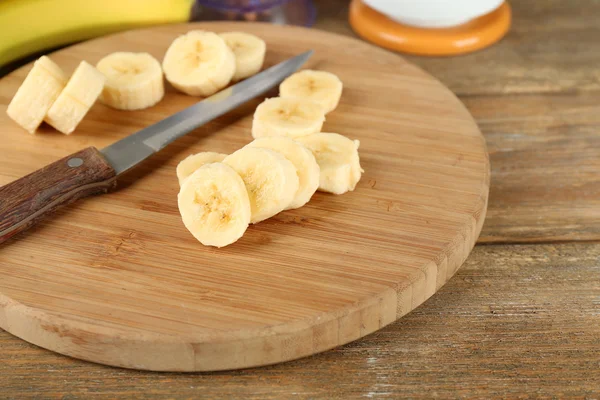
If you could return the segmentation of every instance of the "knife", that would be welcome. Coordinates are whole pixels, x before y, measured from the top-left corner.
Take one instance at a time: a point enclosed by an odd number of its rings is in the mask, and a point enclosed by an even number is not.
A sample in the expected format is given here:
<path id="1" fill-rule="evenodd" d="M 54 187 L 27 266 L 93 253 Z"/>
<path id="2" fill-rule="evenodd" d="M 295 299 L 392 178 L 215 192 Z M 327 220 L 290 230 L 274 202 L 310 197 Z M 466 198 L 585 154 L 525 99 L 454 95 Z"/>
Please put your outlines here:
<path id="1" fill-rule="evenodd" d="M 268 91 L 300 68 L 312 54 L 311 50 L 274 66 L 256 75 L 203 100 L 192 106 L 157 123 L 141 130 L 99 151 L 93 146 L 70 155 L 0 188 L 0 243 L 27 229 L 50 213 L 83 197 L 107 192 L 116 188 L 118 177 L 155 153 L 160 151 L 170 143 L 202 125 L 226 113 L 248 101 Z"/>

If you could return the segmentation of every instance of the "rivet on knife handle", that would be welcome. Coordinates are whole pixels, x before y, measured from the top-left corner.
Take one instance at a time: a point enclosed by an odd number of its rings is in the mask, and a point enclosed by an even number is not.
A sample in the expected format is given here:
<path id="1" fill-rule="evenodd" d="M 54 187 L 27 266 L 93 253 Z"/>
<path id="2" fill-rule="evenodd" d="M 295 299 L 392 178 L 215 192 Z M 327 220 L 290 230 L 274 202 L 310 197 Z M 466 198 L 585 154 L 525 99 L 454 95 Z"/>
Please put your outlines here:
<path id="1" fill-rule="evenodd" d="M 0 188 L 0 243 L 27 229 L 50 213 L 81 198 L 96 194 L 108 192 L 116 186 L 116 172 L 95 147 L 89 147 L 53 163 Z"/>

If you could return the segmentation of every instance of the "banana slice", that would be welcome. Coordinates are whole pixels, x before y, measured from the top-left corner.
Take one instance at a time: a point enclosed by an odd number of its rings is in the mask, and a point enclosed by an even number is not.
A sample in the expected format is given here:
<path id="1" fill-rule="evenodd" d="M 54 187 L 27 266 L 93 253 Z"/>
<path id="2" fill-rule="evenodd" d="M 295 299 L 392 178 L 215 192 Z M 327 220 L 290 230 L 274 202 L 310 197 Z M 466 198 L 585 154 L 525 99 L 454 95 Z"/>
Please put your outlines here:
<path id="1" fill-rule="evenodd" d="M 240 175 L 246 186 L 249 195 L 252 213 L 251 223 L 257 223 L 273 216 L 282 211 L 291 204 L 299 187 L 299 179 L 293 164 L 281 154 L 273 150 L 255 147 L 245 147 L 226 157 L 223 163 L 229 165 Z"/>
<path id="2" fill-rule="evenodd" d="M 167 80 L 177 89 L 189 95 L 207 97 L 217 92 L 227 86 L 234 75 L 236 66 L 235 56 L 224 40 L 215 33 L 195 30 L 179 37 L 171 44 L 165 55 L 162 66 Z"/>
<path id="3" fill-rule="evenodd" d="M 344 136 L 334 133 L 319 133 L 296 139 L 313 152 L 320 168 L 320 177 L 319 190 L 336 194 L 341 194 L 354 190 L 361 177 L 363 171 L 360 165 L 358 150 L 360 143 L 357 139 L 353 141 Z"/>
<path id="4" fill-rule="evenodd" d="M 95 102 L 101 93 L 106 79 L 104 75 L 97 70 L 91 65 L 84 61 L 82 61 L 69 80 L 65 87 L 49 110 L 45 118 L 46 122 L 64 134 L 68 134 L 72 133 Z"/>
<path id="5" fill-rule="evenodd" d="M 226 32 L 218 35 L 226 41 L 226 43 L 233 52 L 236 60 L 236 70 L 232 80 L 237 81 L 241 80 L 256 74 L 261 70 L 264 61 L 266 50 L 266 43 L 261 39 L 256 36 L 247 33 L 239 32 Z"/>
<path id="6" fill-rule="evenodd" d="M 182 186 L 184 181 L 198 169 L 206 164 L 218 162 L 222 162 L 228 155 L 214 152 L 202 152 L 200 153 L 191 155 L 186 158 L 179 163 L 177 167 L 176 171 L 180 186 Z"/>
<path id="7" fill-rule="evenodd" d="M 56 65 L 49 57 L 43 56 L 35 62 L 35 63 L 8 106 L 7 111 L 8 116 L 30 133 L 34 133 L 42 122 L 51 106 L 56 100 L 65 86 L 68 80 L 67 76 L 58 65 Z"/>
<path id="8" fill-rule="evenodd" d="M 107 80 L 100 99 L 103 103 L 113 108 L 121 110 L 138 110 L 150 107 L 159 102 L 164 97 L 163 73 L 160 63 L 153 57 L 147 53 L 116 52 L 105 57 L 98 62 L 97 69 L 105 75 Z"/>
<path id="9" fill-rule="evenodd" d="M 178 195 L 178 206 L 184 224 L 193 236 L 204 245 L 209 246 L 223 247 L 235 242 L 243 235 L 249 225 L 251 214 L 250 202 L 246 188 L 240 176 L 230 167 L 221 163 L 211 163 L 203 166 L 194 172 L 184 183 Z"/>
<path id="10" fill-rule="evenodd" d="M 312 152 L 303 145 L 287 137 L 263 137 L 255 140 L 246 146 L 270 149 L 278 152 L 291 161 L 296 169 L 299 180 L 299 187 L 291 203 L 286 209 L 293 209 L 301 207 L 309 201 L 318 188 L 320 177 L 320 169 Z"/>
<path id="11" fill-rule="evenodd" d="M 257 107 L 254 115 L 252 129 L 252 134 L 254 138 L 274 136 L 286 136 L 294 138 L 320 132 L 325 119 L 325 115 L 321 106 L 309 100 L 294 98 L 282 98 L 279 97 L 266 100 Z"/>
<path id="12" fill-rule="evenodd" d="M 322 106 L 326 113 L 333 111 L 337 106 L 341 97 L 343 86 L 342 81 L 335 75 L 326 71 L 304 70 L 292 75 L 282 82 L 279 89 L 281 97 L 296 97 L 310 100 L 315 102 Z"/>

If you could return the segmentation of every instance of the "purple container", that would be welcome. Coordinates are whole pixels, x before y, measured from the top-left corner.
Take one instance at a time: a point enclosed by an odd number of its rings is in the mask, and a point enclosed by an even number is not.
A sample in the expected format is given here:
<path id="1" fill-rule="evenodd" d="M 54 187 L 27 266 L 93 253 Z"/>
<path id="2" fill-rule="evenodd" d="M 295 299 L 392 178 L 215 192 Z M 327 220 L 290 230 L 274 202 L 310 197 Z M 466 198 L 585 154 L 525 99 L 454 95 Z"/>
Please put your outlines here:
<path id="1" fill-rule="evenodd" d="M 311 0 L 197 0 L 192 11 L 192 20 L 198 21 L 215 20 L 248 21 L 268 22 L 278 24 L 282 24 L 305 26 L 313 26 L 316 16 L 316 10 Z"/>

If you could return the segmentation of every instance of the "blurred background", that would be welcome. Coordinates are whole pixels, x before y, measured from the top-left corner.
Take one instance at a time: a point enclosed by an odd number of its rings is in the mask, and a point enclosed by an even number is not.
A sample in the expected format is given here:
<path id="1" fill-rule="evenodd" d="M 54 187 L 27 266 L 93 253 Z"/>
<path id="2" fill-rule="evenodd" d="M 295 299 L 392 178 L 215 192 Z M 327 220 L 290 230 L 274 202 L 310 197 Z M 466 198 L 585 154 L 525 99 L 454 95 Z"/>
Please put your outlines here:
<path id="1" fill-rule="evenodd" d="M 263 22 L 284 25 L 313 26 L 327 30 L 339 29 L 341 20 L 346 20 L 356 34 L 366 40 L 383 47 L 404 53 L 423 55 L 453 55 L 466 53 L 491 45 L 504 36 L 510 24 L 510 10 L 503 0 L 365 0 L 112 0 L 95 1 L 66 0 L 0 0 L 0 76 L 50 51 L 73 43 L 124 30 L 155 25 L 192 21 L 217 20 Z"/>
<path id="2" fill-rule="evenodd" d="M 314 25 L 317 12 L 315 5 L 312 0 L 112 0 L 94 1 L 68 0 L 1 0 L 0 5 L 0 75 L 4 75 L 15 68 L 36 58 L 41 54 L 73 43 L 124 30 L 163 24 L 208 20 L 224 20 L 255 21 L 306 26 Z M 321 1 L 319 6 L 326 6 L 327 1 Z"/>

